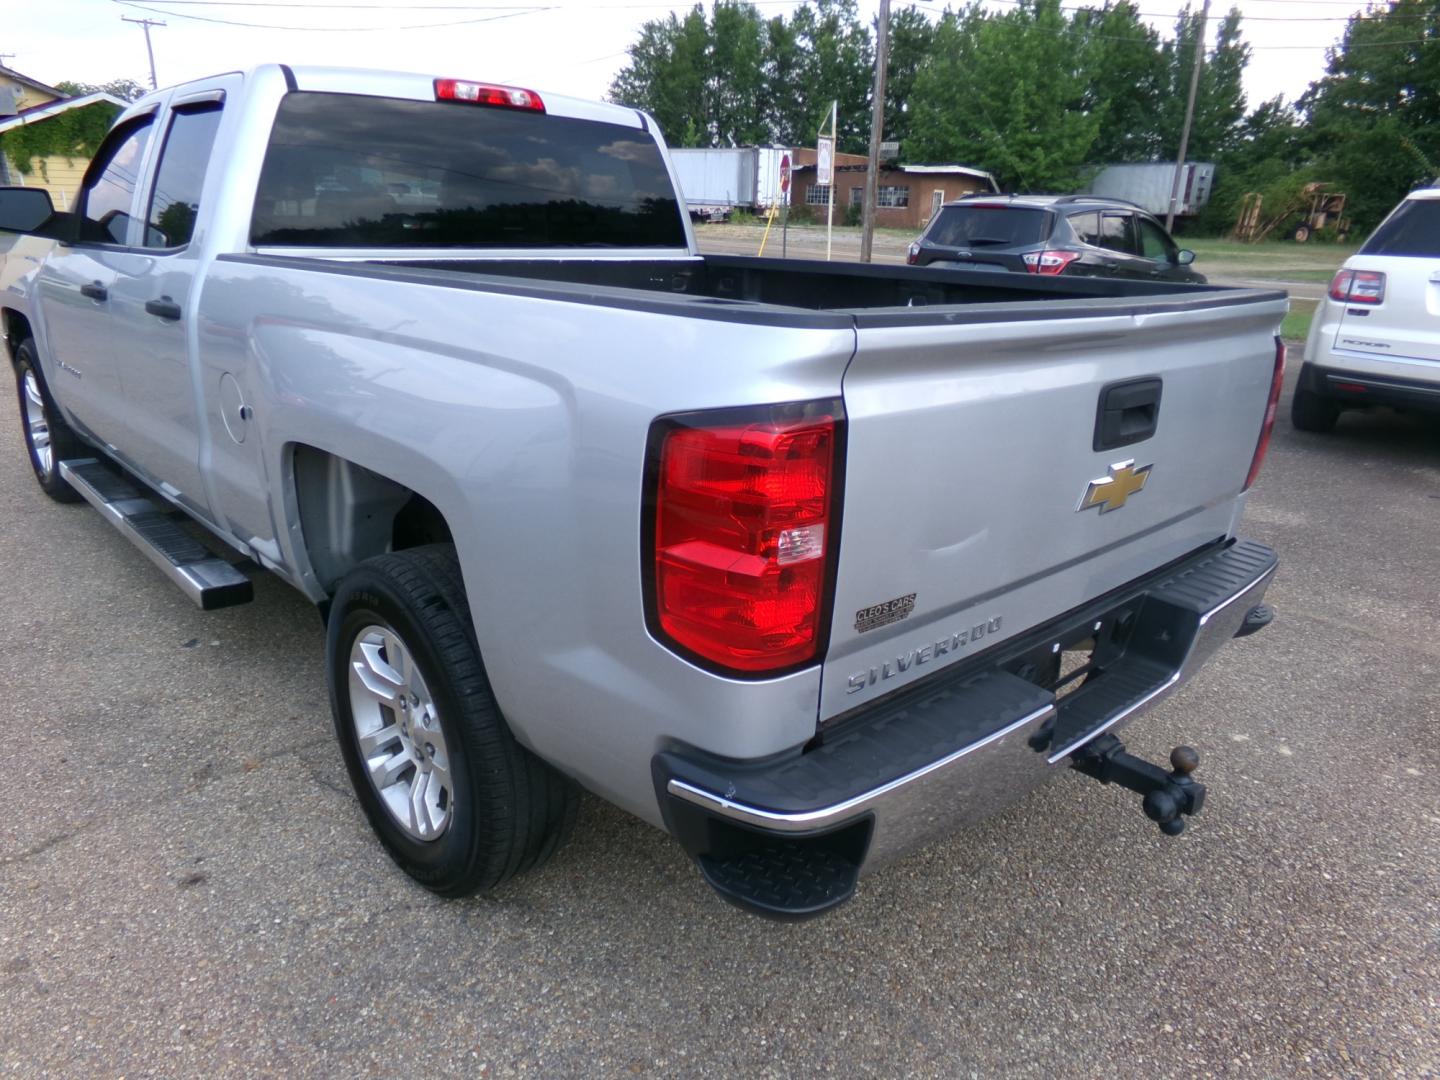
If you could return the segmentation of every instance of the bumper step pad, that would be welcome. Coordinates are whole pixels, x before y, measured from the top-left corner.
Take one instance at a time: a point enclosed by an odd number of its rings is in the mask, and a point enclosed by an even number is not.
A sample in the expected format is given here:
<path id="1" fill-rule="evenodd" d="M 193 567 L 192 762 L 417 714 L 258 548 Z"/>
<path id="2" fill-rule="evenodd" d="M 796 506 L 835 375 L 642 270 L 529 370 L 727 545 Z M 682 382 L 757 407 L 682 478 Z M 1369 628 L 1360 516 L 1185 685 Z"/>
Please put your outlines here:
<path id="1" fill-rule="evenodd" d="M 787 843 L 783 840 L 724 857 L 701 855 L 696 859 L 703 875 L 717 892 L 743 909 L 784 920 L 795 920 L 813 917 L 845 901 L 853 894 L 858 880 L 859 864 L 834 850 L 800 843 Z"/>
<path id="2" fill-rule="evenodd" d="M 214 555 L 185 528 L 182 518 L 154 502 L 146 493 L 96 458 L 59 462 L 60 475 L 204 611 L 249 602 L 253 597 L 253 584 L 247 575 L 228 562 Z"/>

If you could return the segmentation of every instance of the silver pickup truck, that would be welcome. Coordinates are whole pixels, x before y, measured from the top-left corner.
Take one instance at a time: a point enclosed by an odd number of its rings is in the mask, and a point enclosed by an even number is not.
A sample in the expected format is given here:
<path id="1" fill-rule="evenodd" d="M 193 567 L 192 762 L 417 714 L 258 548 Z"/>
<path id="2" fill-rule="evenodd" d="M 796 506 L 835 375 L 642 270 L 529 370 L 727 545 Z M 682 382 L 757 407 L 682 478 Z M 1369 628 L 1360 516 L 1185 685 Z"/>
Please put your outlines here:
<path id="1" fill-rule="evenodd" d="M 1114 734 L 1190 676 L 1223 643 L 1264 626 L 1275 553 L 1236 535 L 1242 508 L 1270 438 L 1283 366 L 1281 292 L 699 255 L 656 124 L 637 110 L 459 79 L 272 65 L 153 92 L 120 115 L 67 213 L 34 188 L 0 191 L 0 311 L 33 473 L 50 497 L 90 502 L 203 608 L 248 601 L 257 567 L 277 574 L 316 603 L 324 623 L 335 730 L 359 800 L 385 848 L 414 879 L 444 896 L 486 889 L 547 858 L 572 826 L 581 786 L 673 834 L 727 901 L 778 918 L 812 917 L 852 897 L 861 873 L 1004 806 L 1065 768 L 1134 789 L 1147 816 L 1173 835 L 1204 801 L 1188 747 L 1164 767 L 1129 755 Z"/>

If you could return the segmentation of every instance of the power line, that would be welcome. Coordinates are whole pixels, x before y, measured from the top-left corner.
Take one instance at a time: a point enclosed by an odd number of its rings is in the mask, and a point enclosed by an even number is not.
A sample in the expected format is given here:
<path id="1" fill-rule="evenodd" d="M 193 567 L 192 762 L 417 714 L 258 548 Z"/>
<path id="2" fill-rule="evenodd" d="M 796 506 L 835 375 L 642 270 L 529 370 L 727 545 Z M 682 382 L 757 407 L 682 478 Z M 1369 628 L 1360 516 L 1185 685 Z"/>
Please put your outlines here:
<path id="1" fill-rule="evenodd" d="M 143 11 L 212 24 L 248 28 L 302 32 L 371 32 L 433 29 L 485 23 L 548 11 L 559 10 L 557 6 L 539 6 L 478 18 L 421 24 L 355 27 L 342 25 L 320 26 L 299 26 L 245 22 L 164 10 L 130 0 L 113 0 L 117 4 Z"/>
<path id="2" fill-rule="evenodd" d="M 550 11 L 564 10 L 565 6 L 557 4 L 516 9 L 504 8 L 505 13 L 476 18 L 432 23 L 357 27 L 345 26 L 294 26 L 248 22 L 197 15 L 149 6 L 154 3 L 173 5 L 281 7 L 303 8 L 314 11 L 333 7 L 340 10 L 351 8 L 374 10 L 498 10 L 492 5 L 407 5 L 399 8 L 385 4 L 308 4 L 292 0 L 154 0 L 142 4 L 134 0 L 112 0 L 118 4 L 144 11 L 213 24 L 247 28 L 302 32 L 372 32 L 435 29 L 484 23 Z M 1338 47 L 1340 41 L 1332 41 L 1311 44 L 1262 45 L 1245 43 L 1245 47 L 1253 51 L 1313 50 Z M 1359 42 L 1348 44 L 1345 49 L 1435 44 L 1440 38 L 1422 38 L 1380 42 Z M 597 8 L 624 9 L 670 7 L 676 5 L 622 3 L 587 5 L 592 10 Z M 1088 40 L 1128 42 L 1136 39 L 1117 35 L 1085 34 Z M 1136 16 L 1151 18 L 1174 18 L 1173 13 L 1147 13 L 1135 11 Z M 1062 10 L 1077 12 L 1098 12 L 1103 8 L 1065 6 Z M 1055 30 L 1034 26 L 1031 30 L 1056 33 L 1070 33 L 1069 28 Z M 1024 0 L 983 0 L 988 3 L 1020 4 Z M 752 0 L 752 2 L 793 4 L 794 0 Z M 1207 54 L 1214 55 L 1215 49 L 1208 49 Z"/>
<path id="3" fill-rule="evenodd" d="M 516 5 L 477 3 L 465 4 L 421 4 L 354 2 L 331 3 L 308 2 L 304 0 L 151 0 L 167 7 L 184 6 L 269 8 L 317 10 L 385 10 L 490 11 L 529 10 L 531 5 Z M 623 2 L 575 5 L 587 10 L 604 9 L 673 9 L 684 5 L 660 2 L 639 3 Z M 754 6 L 804 6 L 805 0 L 746 0 Z"/>
<path id="4" fill-rule="evenodd" d="M 151 86 L 152 90 L 158 88 L 154 55 L 150 32 L 152 26 L 159 27 L 166 27 L 166 23 L 161 21 L 142 18 L 138 19 L 122 16 L 122 21 L 140 25 L 144 32 L 149 62 Z"/>
<path id="5" fill-rule="evenodd" d="M 206 7 L 232 7 L 309 10 L 456 11 L 532 11 L 534 5 L 482 4 L 412 4 L 373 2 L 318 3 L 313 0 L 149 0 L 166 8 L 183 6 Z M 1373 14 L 1351 0 L 1319 0 L 1317 2 L 1349 6 L 1355 9 L 1352 15 L 1252 15 L 1242 13 L 1241 22 L 1347 22 L 1356 17 L 1366 17 Z M 675 7 L 680 5 L 660 3 L 601 3 L 582 5 L 587 9 L 653 9 Z M 1375 13 L 1391 20 L 1426 20 L 1435 17 L 1429 14 L 1397 13 Z M 1104 13 L 1107 9 L 1099 6 L 1061 5 L 1061 11 Z M 757 6 L 800 6 L 797 0 L 747 0 Z M 1146 18 L 1177 18 L 1179 13 L 1138 11 L 1131 8 L 1135 15 Z M 1309 7 L 1317 0 L 1257 0 L 1272 3 L 1302 3 Z M 984 0 L 990 3 L 1018 4 L 1022 0 Z"/>

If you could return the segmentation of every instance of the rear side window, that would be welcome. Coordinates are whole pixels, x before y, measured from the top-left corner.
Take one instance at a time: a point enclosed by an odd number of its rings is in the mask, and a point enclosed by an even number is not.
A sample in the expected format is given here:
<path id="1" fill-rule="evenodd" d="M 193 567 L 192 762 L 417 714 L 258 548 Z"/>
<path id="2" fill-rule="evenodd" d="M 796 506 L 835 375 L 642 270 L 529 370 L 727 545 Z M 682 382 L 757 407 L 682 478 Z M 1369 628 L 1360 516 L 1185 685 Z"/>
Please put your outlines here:
<path id="1" fill-rule="evenodd" d="M 155 248 L 176 248 L 188 244 L 193 234 L 203 183 L 221 115 L 220 107 L 213 106 L 198 110 L 178 112 L 174 116 L 162 149 L 147 217 L 147 226 L 144 246 Z"/>
<path id="2" fill-rule="evenodd" d="M 680 247 L 686 244 L 678 202 L 657 145 L 646 132 L 617 125 L 497 108 L 360 96 L 301 92 L 288 95 L 279 108 L 262 171 L 252 223 L 251 242 L 257 245 L 403 247 Z"/>
<path id="3" fill-rule="evenodd" d="M 1360 248 L 1360 255 L 1440 257 L 1440 200 L 1424 199 L 1406 199 Z"/>
<path id="4" fill-rule="evenodd" d="M 1019 245 L 1041 242 L 1050 234 L 1052 216 L 1048 211 L 1038 208 L 985 205 L 975 206 L 956 205 L 943 207 L 925 235 L 926 240 L 937 245 L 957 247 Z"/>
<path id="5" fill-rule="evenodd" d="M 81 195 L 83 203 L 82 239 L 104 243 L 127 244 L 131 207 L 139 177 L 139 172 L 153 127 L 153 116 L 109 137 L 93 162 Z"/>

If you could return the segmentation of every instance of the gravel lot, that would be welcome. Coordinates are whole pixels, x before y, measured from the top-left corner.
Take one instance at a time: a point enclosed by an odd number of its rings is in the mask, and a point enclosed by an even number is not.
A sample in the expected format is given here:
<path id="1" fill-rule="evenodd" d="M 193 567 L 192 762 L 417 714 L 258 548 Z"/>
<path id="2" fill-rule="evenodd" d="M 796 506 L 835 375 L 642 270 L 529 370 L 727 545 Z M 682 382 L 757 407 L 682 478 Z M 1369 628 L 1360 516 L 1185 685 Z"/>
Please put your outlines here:
<path id="1" fill-rule="evenodd" d="M 1280 616 L 1271 630 L 1229 649 L 1194 683 L 1128 731 L 1132 750 L 1158 756 L 1181 740 L 1199 747 L 1211 799 L 1183 838 L 1165 840 L 1124 793 L 1070 775 L 985 826 L 943 842 L 866 881 L 856 901 L 821 921 L 784 927 L 743 915 L 716 901 L 669 838 L 589 798 L 573 841 L 547 868 L 484 899 L 444 903 L 410 884 L 380 852 L 348 790 L 324 699 L 321 626 L 312 609 L 273 578 L 259 578 L 255 604 L 203 615 L 89 508 L 52 505 L 30 480 L 8 378 L 0 416 L 0 620 L 11 629 L 0 662 L 8 778 L 0 793 L 0 1074 L 55 1077 L 436 1075 L 1427 1076 L 1440 1074 L 1440 617 L 1435 584 L 1440 515 L 1440 425 L 1387 413 L 1345 417 L 1333 436 L 1300 436 L 1283 419 L 1248 515 L 1248 532 L 1280 548 L 1284 563 L 1269 596 Z"/>

